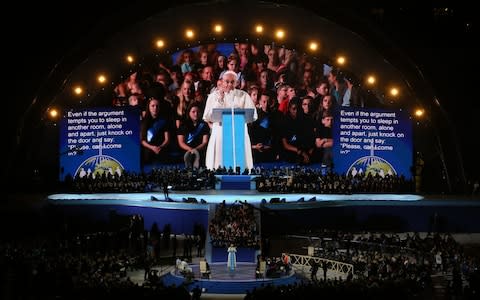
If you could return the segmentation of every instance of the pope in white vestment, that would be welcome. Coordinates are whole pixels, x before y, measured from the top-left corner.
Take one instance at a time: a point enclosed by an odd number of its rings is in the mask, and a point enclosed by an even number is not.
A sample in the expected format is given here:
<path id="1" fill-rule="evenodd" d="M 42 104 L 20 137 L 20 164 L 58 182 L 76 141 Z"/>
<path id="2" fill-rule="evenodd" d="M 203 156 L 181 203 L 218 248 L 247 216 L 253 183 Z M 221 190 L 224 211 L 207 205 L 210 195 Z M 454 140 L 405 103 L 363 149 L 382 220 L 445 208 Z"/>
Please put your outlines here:
<path id="1" fill-rule="evenodd" d="M 210 136 L 206 154 L 206 169 L 216 169 L 219 167 L 224 167 L 228 168 L 231 166 L 224 166 L 222 156 L 222 124 L 219 122 L 213 122 L 212 117 L 212 110 L 215 108 L 237 108 L 241 109 L 246 108 L 250 108 L 254 109 L 253 121 L 257 119 L 257 112 L 255 108 L 255 105 L 249 94 L 243 90 L 235 89 L 236 75 L 234 71 L 226 71 L 223 75 L 222 80 L 220 80 L 217 88 L 209 94 L 204 111 L 203 119 L 211 125 L 211 134 Z M 245 150 L 245 166 L 250 171 L 253 167 L 253 159 L 250 138 L 248 132 L 247 124 L 245 124 L 244 136 Z"/>
<path id="2" fill-rule="evenodd" d="M 234 271 L 236 267 L 236 254 L 237 250 L 236 248 L 232 243 L 229 248 L 227 250 L 228 254 L 227 261 L 227 267 L 230 269 L 228 270 Z"/>

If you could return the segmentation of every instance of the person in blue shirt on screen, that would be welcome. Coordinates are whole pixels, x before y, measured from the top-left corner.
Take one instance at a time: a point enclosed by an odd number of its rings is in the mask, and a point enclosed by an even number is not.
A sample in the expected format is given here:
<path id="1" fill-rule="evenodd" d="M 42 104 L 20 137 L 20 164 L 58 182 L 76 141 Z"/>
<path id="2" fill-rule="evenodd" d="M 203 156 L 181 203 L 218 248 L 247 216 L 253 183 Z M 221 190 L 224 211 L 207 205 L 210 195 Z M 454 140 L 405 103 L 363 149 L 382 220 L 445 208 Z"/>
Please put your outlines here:
<path id="1" fill-rule="evenodd" d="M 143 164 L 147 164 L 157 162 L 168 162 L 168 146 L 170 142 L 170 131 L 172 126 L 171 115 L 168 105 L 163 97 L 165 93 L 162 87 L 156 89 L 148 101 L 147 106 L 147 110 L 141 124 L 141 134 L 142 156 L 142 160 Z"/>
<path id="2" fill-rule="evenodd" d="M 208 142 L 209 132 L 209 127 L 207 123 L 200 119 L 201 109 L 199 103 L 196 102 L 189 105 L 187 109 L 187 117 L 181 124 L 179 130 L 178 128 L 177 136 L 179 147 L 185 151 L 184 158 L 185 167 L 190 169 L 194 168 L 198 169 L 200 166 L 204 166 L 205 156 L 205 150 Z"/>

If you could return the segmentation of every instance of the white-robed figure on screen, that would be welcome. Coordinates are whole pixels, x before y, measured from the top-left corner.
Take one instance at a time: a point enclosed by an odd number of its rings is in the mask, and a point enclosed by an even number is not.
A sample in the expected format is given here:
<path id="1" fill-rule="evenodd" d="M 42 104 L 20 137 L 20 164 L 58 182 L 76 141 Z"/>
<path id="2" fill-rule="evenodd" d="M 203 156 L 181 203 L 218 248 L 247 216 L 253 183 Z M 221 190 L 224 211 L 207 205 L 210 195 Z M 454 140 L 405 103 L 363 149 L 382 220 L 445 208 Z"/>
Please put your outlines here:
<path id="1" fill-rule="evenodd" d="M 229 248 L 227 250 L 228 253 L 227 264 L 228 269 L 232 271 L 235 270 L 236 266 L 236 254 L 237 250 L 235 246 L 232 243 Z"/>
<path id="2" fill-rule="evenodd" d="M 237 108 L 239 109 L 250 108 L 254 109 L 253 121 L 257 119 L 257 112 L 253 101 L 248 93 L 239 89 L 235 89 L 237 74 L 232 71 L 227 71 L 223 73 L 222 78 L 218 81 L 217 86 L 208 96 L 204 112 L 203 119 L 211 126 L 211 133 L 207 148 L 205 165 L 207 169 L 216 169 L 219 167 L 231 167 L 223 165 L 222 150 L 222 126 L 221 122 L 213 122 L 212 117 L 213 108 Z M 253 168 L 253 161 L 250 138 L 248 132 L 247 124 L 245 122 L 244 138 L 245 148 L 245 167 L 249 170 Z"/>

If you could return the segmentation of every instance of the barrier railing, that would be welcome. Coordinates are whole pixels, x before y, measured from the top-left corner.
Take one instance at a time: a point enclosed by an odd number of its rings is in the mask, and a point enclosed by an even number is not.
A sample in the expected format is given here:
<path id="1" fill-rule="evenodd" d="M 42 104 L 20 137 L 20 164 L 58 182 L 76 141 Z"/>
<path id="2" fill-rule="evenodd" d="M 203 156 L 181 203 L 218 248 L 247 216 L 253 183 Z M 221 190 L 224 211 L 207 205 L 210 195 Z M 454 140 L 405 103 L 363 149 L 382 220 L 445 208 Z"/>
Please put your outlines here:
<path id="1" fill-rule="evenodd" d="M 350 273 L 354 275 L 354 265 L 338 261 L 312 256 L 306 255 L 292 254 L 288 254 L 291 260 L 291 264 L 295 267 L 299 267 L 303 269 L 306 267 L 311 267 L 314 262 L 321 266 L 325 261 L 328 265 L 328 269 L 336 272 L 342 273 L 346 275 Z"/>

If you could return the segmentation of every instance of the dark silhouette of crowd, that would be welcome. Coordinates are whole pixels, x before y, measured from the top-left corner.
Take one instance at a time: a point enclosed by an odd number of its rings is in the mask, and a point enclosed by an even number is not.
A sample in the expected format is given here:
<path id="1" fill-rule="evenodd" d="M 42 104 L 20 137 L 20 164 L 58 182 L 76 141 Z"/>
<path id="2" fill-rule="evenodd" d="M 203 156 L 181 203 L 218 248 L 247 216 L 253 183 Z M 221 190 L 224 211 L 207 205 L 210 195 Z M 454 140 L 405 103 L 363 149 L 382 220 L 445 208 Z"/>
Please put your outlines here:
<path id="1" fill-rule="evenodd" d="M 51 224 L 52 228 L 43 228 L 33 236 L 20 236 L 0 242 L 0 278 L 10 278 L 1 282 L 2 298 L 10 299 L 116 299 L 125 297 L 134 299 L 190 299 L 190 295 L 185 287 L 164 286 L 155 271 L 149 269 L 156 261 L 155 255 L 147 251 L 154 241 L 154 236 L 143 229 L 143 217 L 139 215 L 125 216 L 112 216 L 108 224 L 92 223 L 87 220 L 63 220 L 64 224 L 56 223 L 63 221 L 57 220 Z M 127 275 L 128 271 L 145 269 L 145 284 L 134 283 Z"/>
<path id="2" fill-rule="evenodd" d="M 246 174 L 256 175 L 256 187 L 259 192 L 290 193 L 346 194 L 363 193 L 410 193 L 413 189 L 413 182 L 403 176 L 389 175 L 384 176 L 368 174 L 337 174 L 330 172 L 326 173 L 321 169 L 296 166 L 291 167 L 255 168 Z M 121 175 L 106 173 L 95 177 L 91 174 L 83 177 L 77 177 L 67 184 L 66 190 L 74 192 L 90 193 L 99 192 L 114 192 L 118 193 L 131 192 L 144 192 L 161 191 L 165 192 L 165 188 L 170 186 L 173 191 L 194 190 L 205 190 L 214 189 L 217 181 L 215 175 L 236 174 L 232 169 L 221 168 L 216 170 L 200 169 L 191 169 L 179 167 L 153 168 L 149 173 L 135 173 L 125 172 Z"/>
<path id="3" fill-rule="evenodd" d="M 329 266 L 319 263 L 311 262 L 310 277 L 293 285 L 283 286 L 269 285 L 246 294 L 245 299 L 264 299 L 270 297 L 284 299 L 296 297 L 303 297 L 310 299 L 322 294 L 322 297 L 353 297 L 361 299 L 436 299 L 439 295 L 435 294 L 431 275 L 451 273 L 452 277 L 445 286 L 448 299 L 475 299 L 480 281 L 480 274 L 479 270 L 480 260 L 478 253 L 468 253 L 464 251 L 464 247 L 455 240 L 450 234 L 428 233 L 421 237 L 419 233 L 408 233 L 404 234 L 379 232 L 379 233 L 370 232 L 358 233 L 323 230 L 294 243 L 297 248 L 293 251 L 298 252 L 302 245 L 315 245 L 315 256 L 327 259 L 349 263 L 354 265 L 355 274 L 350 274 L 344 279 L 340 278 L 327 279 L 326 276 Z M 324 275 L 322 279 L 317 278 L 318 269 L 323 269 Z"/>
<path id="4" fill-rule="evenodd" d="M 191 190 L 212 189 L 215 185 L 215 180 L 214 173 L 206 169 L 189 169 L 177 167 L 173 168 L 166 167 L 162 168 L 156 168 L 146 173 L 125 172 L 120 175 L 116 173 L 112 174 L 106 172 L 96 177 L 92 173 L 83 177 L 78 176 L 66 184 L 66 189 L 75 192 L 89 193 L 108 192 L 124 193 L 131 192 L 142 192 L 163 191 L 165 194 L 165 187 L 171 186 L 171 189 L 179 191 L 184 190 Z"/>
<path id="5" fill-rule="evenodd" d="M 389 175 L 384 176 L 368 174 L 337 174 L 329 172 L 324 174 L 324 170 L 301 167 L 275 168 L 271 170 L 265 170 L 257 180 L 257 190 L 261 192 L 292 193 L 343 194 L 366 193 L 408 193 L 412 191 L 412 181 L 408 180 L 403 176 Z"/>
<path id="6" fill-rule="evenodd" d="M 171 229 L 166 224 L 161 233 L 154 223 L 150 231 L 145 230 L 142 215 L 119 215 L 112 212 L 108 223 L 97 223 L 79 219 L 49 218 L 50 228 L 40 228 L 31 236 L 14 236 L 8 239 L 2 238 L 0 245 L 0 266 L 1 278 L 8 278 L 1 284 L 6 299 L 42 299 L 54 297 L 60 299 L 111 299 L 125 296 L 143 299 L 162 297 L 168 299 L 189 299 L 190 295 L 184 287 L 164 287 L 157 273 L 151 268 L 159 258 L 160 246 L 172 253 Z M 451 273 L 453 277 L 446 287 L 451 299 L 473 299 L 478 294 L 480 258 L 478 252 L 469 252 L 449 234 L 428 233 L 362 232 L 346 232 L 310 228 L 307 236 L 298 231 L 294 242 L 287 236 L 282 237 L 282 255 L 260 258 L 267 261 L 266 277 L 284 276 L 290 268 L 290 253 L 303 253 L 305 246 L 315 246 L 315 256 L 335 261 L 353 264 L 355 272 L 344 279 L 337 278 L 325 280 L 325 275 L 317 278 L 316 272 L 330 266 L 320 264 L 311 272 L 311 276 L 288 286 L 266 286 L 247 293 L 246 299 L 263 299 L 267 296 L 277 298 L 332 296 L 354 296 L 361 299 L 382 299 L 386 297 L 398 299 L 434 299 L 432 275 Z M 219 204 L 216 213 L 209 226 L 209 231 L 214 245 L 223 247 L 233 242 L 242 247 L 258 247 L 261 234 L 258 230 L 255 208 L 248 204 L 240 202 L 232 205 Z M 205 243 L 201 228 L 196 228 L 189 244 L 184 240 L 184 258 L 192 257 L 192 248 L 198 243 Z M 132 282 L 127 275 L 129 270 L 145 270 L 145 283 L 141 285 Z M 200 258 L 204 255 L 201 248 L 197 253 Z M 176 248 L 173 244 L 172 264 Z"/>

